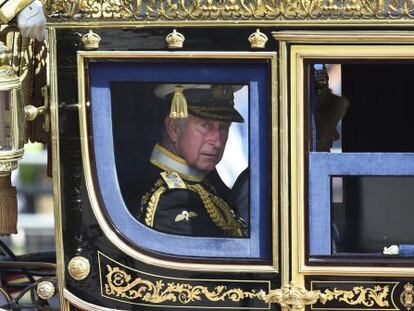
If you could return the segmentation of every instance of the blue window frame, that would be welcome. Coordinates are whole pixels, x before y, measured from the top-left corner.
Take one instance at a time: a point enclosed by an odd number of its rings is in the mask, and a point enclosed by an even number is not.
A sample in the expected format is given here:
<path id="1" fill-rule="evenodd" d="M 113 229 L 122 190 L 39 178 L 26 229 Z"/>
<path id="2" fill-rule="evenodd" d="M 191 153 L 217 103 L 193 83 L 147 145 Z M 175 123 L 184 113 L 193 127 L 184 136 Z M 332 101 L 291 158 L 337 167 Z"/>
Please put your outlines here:
<path id="1" fill-rule="evenodd" d="M 199 59 L 195 60 L 169 59 L 148 61 L 133 60 L 96 60 L 89 62 L 90 114 L 93 154 L 95 166 L 95 182 L 98 186 L 102 204 L 101 208 L 120 236 L 136 247 L 162 253 L 183 256 L 256 259 L 269 260 L 272 254 L 271 201 L 271 158 L 271 126 L 270 122 L 271 82 L 270 60 L 215 60 Z M 117 158 L 114 140 L 114 127 L 123 125 L 113 123 L 112 114 L 112 101 L 111 84 L 116 82 L 169 83 L 183 83 L 216 83 L 249 85 L 249 133 L 250 201 L 250 234 L 248 238 L 210 238 L 180 236 L 158 232 L 144 225 L 131 215 L 122 195 L 120 185 L 120 176 L 116 166 Z M 139 146 L 131 146 L 135 153 L 139 153 Z"/>

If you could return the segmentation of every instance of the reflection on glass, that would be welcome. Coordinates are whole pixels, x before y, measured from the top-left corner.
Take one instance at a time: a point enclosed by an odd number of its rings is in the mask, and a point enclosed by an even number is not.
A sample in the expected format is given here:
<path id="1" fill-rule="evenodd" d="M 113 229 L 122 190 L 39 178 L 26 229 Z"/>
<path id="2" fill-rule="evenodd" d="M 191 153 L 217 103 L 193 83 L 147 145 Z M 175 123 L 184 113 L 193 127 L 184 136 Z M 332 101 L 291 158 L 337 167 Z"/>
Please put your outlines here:
<path id="1" fill-rule="evenodd" d="M 310 120 L 310 150 L 324 152 L 414 152 L 414 140 L 410 139 L 410 134 L 414 129 L 414 105 L 411 104 L 412 74 L 414 70 L 414 64 L 388 63 L 364 63 L 349 64 L 313 64 L 309 66 L 310 78 L 309 84 Z"/>
<path id="2" fill-rule="evenodd" d="M 327 255 L 331 254 L 352 255 L 358 254 L 383 255 L 385 246 L 398 245 L 401 255 L 414 256 L 414 240 L 411 232 L 414 210 L 411 206 L 414 201 L 414 171 L 413 164 L 414 141 L 411 137 L 414 130 L 414 106 L 411 101 L 412 95 L 412 75 L 414 64 L 391 62 L 356 61 L 333 64 L 308 64 L 308 118 L 309 182 L 310 231 L 315 241 L 310 240 L 310 255 Z M 328 214 L 320 231 L 314 219 L 321 219 Z M 322 248 L 317 240 L 330 235 L 330 243 L 325 239 Z"/>
<path id="3" fill-rule="evenodd" d="M 337 176 L 331 178 L 331 185 L 334 196 L 331 203 L 333 228 L 332 232 L 333 248 L 333 253 L 359 253 L 382 254 L 385 247 L 392 245 L 413 244 L 412 231 L 412 219 L 414 219 L 414 210 L 412 206 L 414 199 L 414 177 L 408 176 Z"/>
<path id="4" fill-rule="evenodd" d="M 6 91 L 0 91 L 0 150 L 13 150 L 12 131 L 12 122 L 11 115 L 12 117 L 11 104 L 11 93 Z"/>
<path id="5" fill-rule="evenodd" d="M 335 87 L 340 92 L 340 80 L 337 75 L 333 83 L 329 83 L 330 79 L 328 73 L 327 66 L 319 64 L 314 66 L 314 87 L 315 89 L 311 109 L 312 126 L 312 146 L 311 150 L 318 151 L 329 152 L 334 145 L 334 143 L 340 139 L 340 126 L 338 129 L 338 126 L 348 110 L 349 102 L 346 98 L 333 93 L 331 87 Z M 338 69 L 338 65 L 332 68 Z M 341 147 L 337 145 L 337 149 Z"/>

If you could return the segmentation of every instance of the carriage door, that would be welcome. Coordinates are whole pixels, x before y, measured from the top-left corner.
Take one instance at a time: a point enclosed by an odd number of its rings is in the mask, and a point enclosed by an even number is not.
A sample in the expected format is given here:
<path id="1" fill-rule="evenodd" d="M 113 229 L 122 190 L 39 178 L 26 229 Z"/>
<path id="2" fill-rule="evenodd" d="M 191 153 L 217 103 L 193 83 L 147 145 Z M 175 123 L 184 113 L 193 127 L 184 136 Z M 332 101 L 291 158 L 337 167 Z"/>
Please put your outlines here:
<path id="1" fill-rule="evenodd" d="M 411 35 L 406 33 L 317 31 L 311 32 L 275 32 L 274 37 L 279 43 L 281 59 L 280 70 L 281 112 L 286 116 L 280 127 L 290 134 L 282 139 L 282 167 L 289 168 L 291 236 L 291 279 L 313 291 L 320 291 L 319 300 L 310 306 L 310 310 L 410 310 L 413 305 L 413 258 L 414 254 L 413 231 L 414 142 L 412 138 L 414 119 L 414 107 L 412 103 L 412 75 L 414 71 L 414 48 Z"/>

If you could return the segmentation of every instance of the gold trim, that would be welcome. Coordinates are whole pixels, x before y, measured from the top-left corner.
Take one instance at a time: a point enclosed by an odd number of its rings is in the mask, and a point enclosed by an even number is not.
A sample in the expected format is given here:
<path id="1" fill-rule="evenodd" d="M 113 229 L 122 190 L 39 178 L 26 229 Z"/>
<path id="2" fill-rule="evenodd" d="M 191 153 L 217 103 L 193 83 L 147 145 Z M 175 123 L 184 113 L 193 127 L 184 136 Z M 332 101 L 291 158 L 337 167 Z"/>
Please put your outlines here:
<path id="1" fill-rule="evenodd" d="M 270 187 L 272 199 L 271 201 L 272 217 L 271 223 L 272 227 L 272 256 L 276 269 L 280 274 L 279 261 L 279 252 L 283 252 L 285 246 L 288 247 L 288 245 L 281 244 L 279 240 L 279 232 L 284 229 L 279 226 L 279 208 L 280 204 L 279 195 L 279 187 L 280 183 L 279 179 L 283 179 L 279 171 L 280 160 L 279 153 L 279 119 L 280 113 L 278 107 L 278 84 L 277 71 L 278 67 L 277 62 L 277 54 L 275 53 L 271 60 L 271 76 L 270 74 L 271 100 L 270 110 L 271 116 L 271 139 L 270 137 L 271 145 L 271 189 Z M 286 258 L 282 257 L 282 266 Z M 290 270 L 283 271 L 282 267 L 282 275 Z M 287 249 L 285 254 L 288 254 Z"/>
<path id="2" fill-rule="evenodd" d="M 154 193 L 151 197 L 148 203 L 148 206 L 145 217 L 145 224 L 149 226 L 149 227 L 153 227 L 156 210 L 157 209 L 160 197 L 166 190 L 167 189 L 163 187 L 159 187 Z"/>
<path id="3" fill-rule="evenodd" d="M 166 164 L 162 162 L 152 158 L 151 160 L 150 158 L 150 163 L 167 172 L 178 172 L 180 177 L 181 177 L 186 180 L 195 182 L 199 182 L 203 181 L 204 177 L 202 179 L 200 176 L 200 178 L 193 176 L 188 175 L 181 172 L 179 172 L 175 169 L 172 168 Z"/>
<path id="4" fill-rule="evenodd" d="M 333 26 L 340 26 L 345 28 L 358 27 L 365 29 L 377 26 L 386 26 L 390 28 L 404 27 L 411 29 L 414 25 L 412 20 L 400 20 L 396 19 L 390 20 L 342 20 L 339 24 L 338 20 L 329 20 L 321 22 L 321 20 L 293 20 L 274 20 L 270 21 L 266 20 L 221 20 L 212 21 L 194 20 L 190 21 L 186 20 L 180 21 L 180 27 L 197 28 L 203 28 L 208 27 L 213 28 L 220 28 L 224 27 L 235 28 L 239 28 L 245 26 L 264 28 L 265 27 L 276 27 L 280 29 L 288 28 L 289 29 L 296 29 L 308 27 L 330 28 Z M 49 19 L 46 25 L 57 29 L 88 29 L 92 28 L 97 29 L 110 28 L 117 29 L 130 28 L 134 29 L 163 28 L 171 28 L 177 26 L 177 21 L 166 21 L 118 20 L 98 20 L 80 21 L 56 20 L 49 17 Z"/>
<path id="5" fill-rule="evenodd" d="M 332 291 L 328 287 L 323 293 L 326 299 L 325 304 L 330 301 L 337 300 L 349 305 L 349 308 L 342 307 L 340 308 L 332 308 L 330 305 L 323 308 L 311 306 L 311 310 L 383 310 L 394 311 L 399 310 L 394 300 L 394 294 L 399 282 L 385 281 L 339 281 L 333 280 L 331 281 L 311 281 L 311 290 L 313 290 L 315 284 L 326 284 L 336 286 Z M 352 285 L 352 290 L 344 290 L 338 289 L 339 284 Z M 364 287 L 368 284 L 372 284 L 372 287 Z M 361 308 L 357 308 L 358 303 L 362 305 Z M 375 302 L 379 307 L 375 308 L 374 306 Z M 392 285 L 391 292 L 388 288 Z M 389 300 L 384 301 L 388 296 Z M 386 305 L 391 308 L 386 308 Z M 359 286 L 356 284 L 362 284 Z"/>
<path id="6" fill-rule="evenodd" d="M 404 286 L 404 290 L 400 295 L 400 300 L 401 304 L 405 307 L 407 311 L 410 311 L 411 309 L 414 305 L 414 295 L 413 286 L 411 283 L 407 282 Z"/>
<path id="7" fill-rule="evenodd" d="M 54 209 L 55 233 L 56 257 L 57 268 L 56 272 L 57 274 L 60 302 L 60 308 L 66 311 L 64 298 L 65 270 L 63 240 L 61 204 L 61 187 L 59 144 L 59 129 L 58 106 L 57 68 L 56 30 L 52 28 L 48 28 L 49 47 L 47 73 L 47 84 L 50 85 L 50 103 L 51 137 L 52 167 L 52 173 Z"/>
<path id="8" fill-rule="evenodd" d="M 138 1 L 127 0 L 115 3 L 108 0 L 83 1 L 79 0 L 73 1 L 72 5 L 68 5 L 64 0 L 56 0 L 45 3 L 45 9 L 50 21 L 60 23 L 74 24 L 76 18 L 81 18 L 81 23 L 106 23 L 109 28 L 115 21 L 142 23 L 175 27 L 178 21 L 180 26 L 189 25 L 213 25 L 216 21 L 223 25 L 283 25 L 289 26 L 296 25 L 316 25 L 320 26 L 337 25 L 410 25 L 414 15 L 412 6 L 407 1 L 361 0 L 329 1 L 319 1 L 281 0 L 276 2 L 269 0 L 255 0 L 248 2 L 243 0 L 223 1 L 218 0 L 200 1 L 193 1 L 171 0 L 165 3 L 150 0 Z"/>
<path id="9" fill-rule="evenodd" d="M 387 286 L 382 287 L 378 285 L 373 288 L 366 287 L 360 286 L 356 286 L 351 290 L 340 290 L 336 288 L 332 290 L 326 289 L 323 294 L 325 295 L 326 301 L 330 301 L 337 300 L 349 305 L 355 306 L 356 305 L 362 305 L 365 307 L 388 307 L 389 303 L 387 299 L 389 292 L 389 287 Z"/>
<path id="10" fill-rule="evenodd" d="M 302 43 L 322 43 L 339 45 L 337 44 L 352 43 L 359 44 L 366 43 L 389 44 L 399 43 L 414 44 L 414 34 L 410 31 L 348 31 L 344 32 L 332 31 L 276 31 L 272 32 L 273 38 L 278 41 L 297 44 Z"/>
<path id="11" fill-rule="evenodd" d="M 126 51 L 122 52 L 102 51 L 79 51 L 77 60 L 78 68 L 78 83 L 80 108 L 79 113 L 82 154 L 83 166 L 89 199 L 90 199 L 93 211 L 101 228 L 108 239 L 122 251 L 128 255 L 140 261 L 150 265 L 180 270 L 225 272 L 242 272 L 255 273 L 278 272 L 278 260 L 277 255 L 273 257 L 271 265 L 222 264 L 187 263 L 183 262 L 173 262 L 150 256 L 138 251 L 123 241 L 112 229 L 100 209 L 96 194 L 92 180 L 92 170 L 89 162 L 90 156 L 88 142 L 88 133 L 86 113 L 87 108 L 85 94 L 85 63 L 88 59 L 97 58 L 101 59 L 110 58 L 117 58 L 121 59 L 136 58 L 157 59 L 161 58 L 170 59 L 195 59 L 199 58 L 218 59 L 268 59 L 274 64 L 277 62 L 276 53 L 272 52 L 182 52 L 142 52 Z M 272 74 L 272 100 L 276 101 L 274 72 Z M 274 252 L 278 254 L 278 242 L 276 238 L 274 245 Z M 278 227 L 272 227 L 273 236 L 277 235 L 276 231 Z M 274 215 L 278 212 L 274 205 L 272 206 Z M 278 193 L 274 194 L 273 200 L 277 201 Z M 278 158 L 277 153 L 272 155 L 272 159 Z M 277 164 L 272 168 L 277 171 Z"/>
<path id="12" fill-rule="evenodd" d="M 263 301 L 268 305 L 266 308 L 255 308 L 248 307 L 245 309 L 254 310 L 270 310 L 270 303 L 264 300 L 264 294 L 263 290 L 257 291 L 244 291 L 239 288 L 228 289 L 226 285 L 217 285 L 217 283 L 225 283 L 225 282 L 250 284 L 254 283 L 266 285 L 266 292 L 270 291 L 271 282 L 267 280 L 210 279 L 191 279 L 175 277 L 167 277 L 160 275 L 145 272 L 132 268 L 120 263 L 98 250 L 98 263 L 102 297 L 117 301 L 136 305 L 147 306 L 151 306 L 161 308 L 175 308 L 210 309 L 243 310 L 243 307 L 220 307 L 194 306 L 186 305 L 192 302 L 197 302 L 201 301 L 203 296 L 208 300 L 214 302 L 225 301 L 226 297 L 230 300 L 236 302 L 246 298 L 256 298 Z M 105 276 L 106 281 L 102 279 L 102 262 L 101 258 L 105 258 L 117 267 L 106 264 L 109 271 Z M 188 282 L 211 282 L 214 286 L 214 290 L 211 292 L 207 286 L 189 284 Z M 182 305 L 165 305 L 159 304 L 166 301 L 179 302 Z M 127 302 L 119 298 L 132 300 L 140 297 L 144 302 Z M 131 272 L 139 273 L 139 277 L 133 279 Z M 107 296 L 103 293 L 104 288 L 108 295 L 114 295 L 118 298 Z M 148 280 L 149 276 L 158 279 L 154 281 Z M 164 284 L 168 281 L 167 286 Z"/>
<path id="13" fill-rule="evenodd" d="M 246 235 L 245 231 L 241 223 L 237 220 L 232 211 L 226 202 L 220 198 L 205 190 L 201 184 L 197 184 L 193 185 L 187 185 L 188 189 L 197 193 L 201 199 L 205 208 L 211 219 L 217 227 L 223 230 L 228 236 L 237 237 L 245 237 Z"/>
<path id="14" fill-rule="evenodd" d="M 304 112 L 302 108 L 304 104 L 304 59 L 311 59 L 328 60 L 383 59 L 414 60 L 414 46 L 404 45 L 395 46 L 383 45 L 368 46 L 364 45 L 338 45 L 342 42 L 338 38 L 337 45 L 291 45 L 290 59 L 291 113 L 291 150 L 292 204 L 292 271 L 294 280 L 303 278 L 303 274 L 344 275 L 357 275 L 364 276 L 373 275 L 396 276 L 412 276 L 414 272 L 414 267 L 382 267 L 318 266 L 310 266 L 305 263 L 305 220 L 304 183 L 305 179 L 304 162 Z M 392 41 L 391 43 L 398 43 L 398 41 Z"/>
<path id="15" fill-rule="evenodd" d="M 219 285 L 215 286 L 213 291 L 210 291 L 208 287 L 199 285 L 192 285 L 188 283 L 171 282 L 166 285 L 162 279 L 153 282 L 140 277 L 134 279 L 125 271 L 119 267 L 113 267 L 107 263 L 106 267 L 109 271 L 106 276 L 105 290 L 105 294 L 110 295 L 114 295 L 119 298 L 130 300 L 134 300 L 138 298 L 152 304 L 160 304 L 164 302 L 179 302 L 184 305 L 196 301 L 201 302 L 204 296 L 209 302 L 214 302 L 230 300 L 237 303 L 245 298 L 258 298 L 259 293 L 255 291 L 244 291 L 239 288 L 228 289 L 223 285 Z"/>
<path id="16" fill-rule="evenodd" d="M 298 285 L 294 282 L 290 282 L 292 283 L 283 285 L 280 289 L 270 290 L 268 294 L 262 293 L 261 297 L 263 300 L 272 304 L 279 304 L 283 308 L 287 308 L 290 310 L 299 310 L 305 308 L 305 306 L 315 304 L 319 299 L 321 303 L 325 303 L 326 299 L 324 294 L 321 294 L 319 290 L 315 291 L 307 291 L 304 286 Z"/>
<path id="17" fill-rule="evenodd" d="M 290 226 L 289 209 L 289 132 L 288 123 L 289 125 L 288 114 L 289 105 L 288 98 L 288 82 L 286 78 L 288 70 L 288 55 L 286 43 L 281 41 L 279 44 L 280 64 L 279 73 L 280 95 L 279 116 L 280 128 L 276 127 L 272 127 L 273 135 L 273 143 L 276 151 L 280 141 L 280 176 L 279 187 L 275 186 L 272 192 L 273 196 L 278 193 L 280 187 L 280 210 L 281 244 L 281 284 L 287 284 L 291 281 L 290 271 L 290 255 L 292 251 L 292 257 L 296 250 L 294 247 L 290 248 L 289 235 Z M 275 103 L 274 107 L 273 118 L 277 119 L 277 107 Z M 304 284 L 302 280 L 295 278 L 295 281 Z M 277 161 L 275 161 L 272 167 L 278 167 Z M 277 225 L 277 220 L 274 221 Z"/>
<path id="18" fill-rule="evenodd" d="M 188 165 L 186 161 L 182 158 L 171 152 L 165 148 L 158 144 L 157 144 L 153 147 L 161 153 L 174 160 L 182 164 L 187 165 Z"/>

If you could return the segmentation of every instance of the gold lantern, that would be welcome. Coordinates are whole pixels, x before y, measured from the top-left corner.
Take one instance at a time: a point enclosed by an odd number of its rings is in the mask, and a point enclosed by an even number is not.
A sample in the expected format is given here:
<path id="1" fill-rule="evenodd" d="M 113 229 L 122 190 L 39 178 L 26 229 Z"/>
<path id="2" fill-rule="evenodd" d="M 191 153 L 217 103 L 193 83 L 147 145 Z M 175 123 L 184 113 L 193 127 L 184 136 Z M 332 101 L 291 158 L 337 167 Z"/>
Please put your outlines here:
<path id="1" fill-rule="evenodd" d="M 17 168 L 18 162 L 23 156 L 25 140 L 25 113 L 20 80 L 10 65 L 11 56 L 11 50 L 5 46 L 3 42 L 0 42 L 0 235 L 9 235 L 13 233 L 17 233 L 17 208 L 16 189 L 11 184 L 11 171 Z"/>

